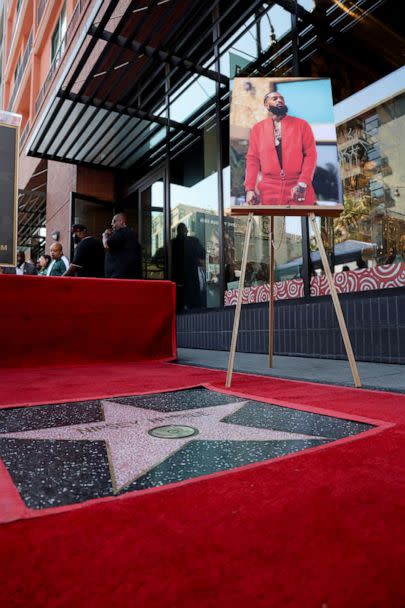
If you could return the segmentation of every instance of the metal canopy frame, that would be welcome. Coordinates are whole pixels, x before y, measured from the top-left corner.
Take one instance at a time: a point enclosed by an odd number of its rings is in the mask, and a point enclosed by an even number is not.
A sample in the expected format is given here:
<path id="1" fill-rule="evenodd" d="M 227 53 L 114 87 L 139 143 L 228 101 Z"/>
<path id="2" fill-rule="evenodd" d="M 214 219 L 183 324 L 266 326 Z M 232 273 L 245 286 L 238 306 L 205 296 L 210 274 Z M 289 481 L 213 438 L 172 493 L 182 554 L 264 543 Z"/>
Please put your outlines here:
<path id="1" fill-rule="evenodd" d="M 351 3 L 351 12 L 344 12 L 333 2 L 323 11 L 308 12 L 294 0 L 278 0 L 274 2 L 259 0 L 212 0 L 202 3 L 198 0 L 152 0 L 139 11 L 139 0 L 130 0 L 123 14 L 115 15 L 116 2 L 99 2 L 99 8 L 86 25 L 86 31 L 73 63 L 48 107 L 41 125 L 29 143 L 28 155 L 93 167 L 144 172 L 164 160 L 167 150 L 185 149 L 203 133 L 208 120 L 214 120 L 217 110 L 222 121 L 227 119 L 229 112 L 229 78 L 220 73 L 218 57 L 233 45 L 232 36 L 246 24 L 245 31 L 257 24 L 272 6 L 278 5 L 292 14 L 294 28 L 265 50 L 241 72 L 240 76 L 292 75 L 297 64 L 299 48 L 301 65 L 315 53 L 317 48 L 330 48 L 330 42 L 353 26 L 353 13 L 358 20 L 365 19 L 371 11 L 390 0 L 357 0 Z M 168 100 L 175 101 L 176 95 L 189 80 L 191 84 L 203 76 L 216 84 L 216 94 L 181 123 L 171 118 Z M 349 52 L 336 51 L 341 58 L 353 65 L 357 62 Z M 368 69 L 371 74 L 375 72 L 371 64 Z"/>
<path id="2" fill-rule="evenodd" d="M 17 247 L 30 248 L 33 255 L 36 256 L 44 251 L 45 243 L 45 236 L 40 235 L 40 229 L 45 229 L 46 225 L 46 201 L 47 179 L 47 161 L 41 160 L 36 167 L 35 171 L 24 188 L 18 190 L 18 224 Z"/>
<path id="3" fill-rule="evenodd" d="M 46 212 L 46 195 L 45 191 L 35 190 L 20 189 L 18 195 L 18 211 L 19 217 L 17 242 L 19 247 L 32 247 L 32 238 L 37 239 L 40 248 L 44 245 L 45 238 L 36 233 L 41 228 L 45 228 Z"/>
<path id="4" fill-rule="evenodd" d="M 40 131 L 29 144 L 28 153 L 46 159 L 117 168 L 125 168 L 122 162 L 118 164 L 112 160 L 106 163 L 94 160 L 115 140 L 113 131 L 122 116 L 128 117 L 120 126 L 126 133 L 120 140 L 120 144 L 140 129 L 131 145 L 138 151 L 147 139 L 164 127 L 171 135 L 179 133 L 199 135 L 198 130 L 192 124 L 194 117 L 183 123 L 171 120 L 165 110 L 160 115 L 150 111 L 163 99 L 159 93 L 159 79 L 161 70 L 167 65 L 170 69 L 160 83 L 161 93 L 167 80 L 172 84 L 165 91 L 165 95 L 172 94 L 191 75 L 203 76 L 228 88 L 229 78 L 203 65 L 205 52 L 199 62 L 189 58 L 198 50 L 198 40 L 207 40 L 212 50 L 211 29 L 220 23 L 240 5 L 249 5 L 244 11 L 238 10 L 239 18 L 234 24 L 233 31 L 258 6 L 265 10 L 259 0 L 253 3 L 232 0 L 213 24 L 211 18 L 212 11 L 222 4 L 220 0 L 212 1 L 202 9 L 199 0 L 185 2 L 183 20 L 178 18 L 170 36 L 172 44 L 169 48 L 165 39 L 161 48 L 152 47 L 146 39 L 141 42 L 135 39 L 153 16 L 159 0 L 152 0 L 140 18 L 128 27 L 138 2 L 132 0 L 111 33 L 105 29 L 113 15 L 115 3 L 110 2 L 99 21 L 91 23 L 88 30 L 87 43 L 76 66 L 66 79 L 53 102 Z M 91 69 L 77 91 L 76 85 L 82 71 L 100 39 L 106 43 Z M 158 17 L 153 23 L 155 28 L 165 21 L 172 19 L 180 3 L 174 0 L 165 4 Z M 69 134 L 57 133 L 46 141 L 49 128 L 57 120 L 65 126 L 69 120 Z M 139 71 L 138 78 L 122 86 L 133 71 L 140 55 L 148 58 Z M 105 129 L 105 114 L 102 110 L 116 114 L 109 129 Z M 193 42 L 187 49 L 187 58 L 177 51 L 189 41 Z M 106 74 L 116 71 L 106 88 Z M 79 140 L 81 151 L 88 148 L 86 154 L 77 156 Z M 149 82 L 156 82 L 152 90 L 146 91 Z M 119 86 L 121 93 L 110 100 Z M 103 148 L 95 155 L 96 150 L 102 142 Z M 135 103 L 142 96 L 142 105 Z M 133 156 L 129 153 L 124 156 L 127 160 Z M 91 96 L 85 93 L 91 87 Z M 228 31 L 224 34 L 229 36 L 232 32 Z M 65 101 L 73 102 L 66 106 Z M 111 64 L 111 52 L 114 56 Z"/>

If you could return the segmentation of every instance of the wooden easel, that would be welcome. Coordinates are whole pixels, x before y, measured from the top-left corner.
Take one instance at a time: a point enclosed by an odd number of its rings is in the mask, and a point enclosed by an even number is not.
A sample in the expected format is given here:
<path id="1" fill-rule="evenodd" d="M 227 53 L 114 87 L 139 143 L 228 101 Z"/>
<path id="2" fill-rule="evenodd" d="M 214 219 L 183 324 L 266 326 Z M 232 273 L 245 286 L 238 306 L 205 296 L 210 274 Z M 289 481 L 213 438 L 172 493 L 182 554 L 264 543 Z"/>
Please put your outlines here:
<path id="1" fill-rule="evenodd" d="M 239 327 L 244 283 L 245 279 L 248 251 L 254 215 L 270 217 L 269 242 L 269 365 L 270 369 L 273 364 L 274 336 L 274 305 L 273 296 L 274 274 L 274 249 L 273 245 L 274 223 L 274 216 L 308 216 L 312 227 L 319 250 L 322 263 L 327 279 L 332 299 L 349 362 L 355 386 L 360 389 L 361 382 L 350 340 L 337 292 L 334 283 L 319 229 L 316 220 L 316 216 L 322 216 L 337 217 L 343 210 L 343 206 L 339 205 L 334 207 L 310 206 L 248 206 L 231 207 L 231 215 L 237 216 L 248 216 L 247 227 L 242 255 L 241 272 L 233 328 L 228 367 L 225 386 L 229 388 L 231 386 Z"/>

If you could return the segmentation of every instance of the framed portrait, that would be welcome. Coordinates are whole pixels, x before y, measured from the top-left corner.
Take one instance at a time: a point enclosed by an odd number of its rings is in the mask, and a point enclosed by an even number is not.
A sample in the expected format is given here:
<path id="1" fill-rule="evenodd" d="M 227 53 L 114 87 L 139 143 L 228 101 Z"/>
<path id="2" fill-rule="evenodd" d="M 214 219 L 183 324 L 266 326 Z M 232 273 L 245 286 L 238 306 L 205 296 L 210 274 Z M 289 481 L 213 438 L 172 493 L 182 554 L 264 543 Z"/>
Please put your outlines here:
<path id="1" fill-rule="evenodd" d="M 330 78 L 256 78 L 244 77 L 233 79 L 230 125 L 231 207 L 241 207 L 240 212 L 254 208 L 255 212 L 270 210 L 273 215 L 305 215 L 311 212 L 321 215 L 338 215 L 343 209 L 343 194 L 339 166 L 331 84 Z"/>

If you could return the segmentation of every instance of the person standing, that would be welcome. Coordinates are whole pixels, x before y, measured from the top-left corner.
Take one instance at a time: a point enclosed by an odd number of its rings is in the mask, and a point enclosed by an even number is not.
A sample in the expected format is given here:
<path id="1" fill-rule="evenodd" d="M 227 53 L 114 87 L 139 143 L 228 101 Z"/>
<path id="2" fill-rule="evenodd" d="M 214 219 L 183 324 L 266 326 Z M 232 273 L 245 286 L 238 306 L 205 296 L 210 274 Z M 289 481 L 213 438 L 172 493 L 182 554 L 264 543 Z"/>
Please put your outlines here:
<path id="1" fill-rule="evenodd" d="M 69 264 L 66 262 L 67 258 L 63 254 L 63 250 L 62 245 L 58 242 L 52 244 L 50 248 L 50 252 L 52 260 L 48 267 L 47 276 L 61 276 L 65 273 L 67 269 Z"/>
<path id="2" fill-rule="evenodd" d="M 74 253 L 73 259 L 63 276 L 91 277 L 104 278 L 104 249 L 102 244 L 99 240 L 88 234 L 87 229 L 83 224 L 74 224 L 72 227 L 72 235 L 77 246 Z"/>
<path id="3" fill-rule="evenodd" d="M 26 262 L 25 252 L 19 251 L 17 254 L 17 265 L 15 269 L 15 274 L 20 275 L 37 275 L 38 273 L 35 265 L 30 262 Z"/>
<path id="4" fill-rule="evenodd" d="M 177 235 L 171 242 L 172 259 L 171 278 L 176 284 L 176 292 L 177 312 L 185 309 L 198 308 L 203 307 L 205 298 L 203 297 L 205 286 L 202 282 L 202 266 L 205 262 L 206 252 L 204 248 L 197 237 L 188 236 L 188 231 L 187 226 L 183 223 L 179 223 L 177 227 Z"/>
<path id="5" fill-rule="evenodd" d="M 264 105 L 269 113 L 269 117 L 255 124 L 252 128 L 250 135 L 248 151 L 246 157 L 246 177 L 245 181 L 246 199 L 246 204 L 279 205 L 289 205 L 299 203 L 310 205 L 316 204 L 316 198 L 312 183 L 313 176 L 315 171 L 317 158 L 315 138 L 308 122 L 302 119 L 287 115 L 288 109 L 282 95 L 277 92 L 270 92 L 264 98 Z M 262 180 L 257 184 L 259 170 L 262 174 Z M 256 194 L 256 186 L 260 193 L 260 202 Z"/>
<path id="6" fill-rule="evenodd" d="M 41 255 L 38 261 L 39 270 L 38 271 L 38 275 L 42 276 L 46 276 L 48 271 L 48 268 L 51 262 L 51 256 L 47 254 L 43 254 L 45 255 Z"/>
<path id="7" fill-rule="evenodd" d="M 107 229 L 102 236 L 104 247 L 106 251 L 105 260 L 105 278 L 136 279 L 141 278 L 141 247 L 133 230 L 128 227 L 126 223 L 126 217 L 124 213 L 117 213 L 112 220 L 112 229 Z"/>

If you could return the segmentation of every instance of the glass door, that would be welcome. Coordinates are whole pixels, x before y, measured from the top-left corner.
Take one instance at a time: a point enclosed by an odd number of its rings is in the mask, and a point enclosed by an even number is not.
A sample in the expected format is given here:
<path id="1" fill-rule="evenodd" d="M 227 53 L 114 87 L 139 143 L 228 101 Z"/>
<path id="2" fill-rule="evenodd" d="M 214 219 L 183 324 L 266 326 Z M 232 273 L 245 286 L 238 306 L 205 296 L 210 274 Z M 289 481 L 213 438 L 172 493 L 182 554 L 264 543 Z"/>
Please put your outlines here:
<path id="1" fill-rule="evenodd" d="M 167 257 L 165 243 L 164 199 L 164 185 L 163 176 L 161 176 L 138 189 L 139 199 L 138 209 L 139 215 L 139 236 L 142 249 L 143 263 L 143 278 L 148 279 L 163 279 L 166 277 Z"/>
<path id="2" fill-rule="evenodd" d="M 115 203 L 101 200 L 75 192 L 71 192 L 71 224 L 82 224 L 86 226 L 89 234 L 102 241 L 102 234 L 106 228 L 111 227 L 111 220 L 115 212 Z M 72 237 L 71 239 L 70 246 L 70 259 L 73 259 L 75 245 Z M 65 255 L 69 255 L 68 250 Z"/>

